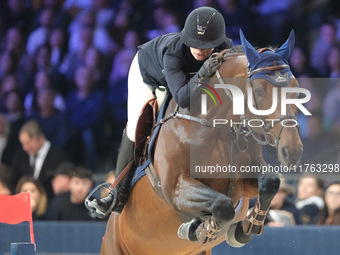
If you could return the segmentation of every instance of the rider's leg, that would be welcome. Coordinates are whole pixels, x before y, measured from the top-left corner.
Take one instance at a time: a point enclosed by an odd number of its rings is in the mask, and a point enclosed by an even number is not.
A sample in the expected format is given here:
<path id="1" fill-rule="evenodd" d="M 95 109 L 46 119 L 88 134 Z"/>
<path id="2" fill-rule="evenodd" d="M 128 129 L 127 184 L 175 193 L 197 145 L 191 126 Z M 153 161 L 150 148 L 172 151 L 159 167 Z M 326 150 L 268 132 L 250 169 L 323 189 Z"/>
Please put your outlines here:
<path id="1" fill-rule="evenodd" d="M 140 70 L 138 62 L 138 55 L 137 53 L 132 62 L 129 73 L 128 82 L 128 123 L 125 132 L 124 132 L 117 159 L 116 176 L 118 179 L 120 174 L 128 164 L 131 169 L 126 174 L 113 191 L 111 191 L 108 197 L 97 200 L 93 200 L 90 206 L 97 211 L 97 215 L 104 214 L 114 202 L 118 200 L 113 207 L 113 211 L 120 212 L 125 204 L 129 193 L 129 185 L 133 175 L 135 167 L 128 163 L 133 160 L 134 156 L 133 150 L 134 152 L 135 133 L 140 113 L 146 102 L 155 97 L 150 85 L 144 83 Z M 118 199 L 114 199 L 116 195 Z"/>
<path id="2" fill-rule="evenodd" d="M 134 158 L 134 150 L 135 142 L 131 141 L 127 135 L 126 131 L 124 130 L 118 154 L 116 168 L 116 176 L 118 177 L 128 165 Z M 134 169 L 130 169 L 118 184 L 116 188 L 117 188 L 117 195 L 118 203 L 116 208 L 113 208 L 113 211 L 121 212 L 127 200 L 129 192 L 129 185 L 134 173 Z M 135 168 L 134 164 L 128 167 Z"/>

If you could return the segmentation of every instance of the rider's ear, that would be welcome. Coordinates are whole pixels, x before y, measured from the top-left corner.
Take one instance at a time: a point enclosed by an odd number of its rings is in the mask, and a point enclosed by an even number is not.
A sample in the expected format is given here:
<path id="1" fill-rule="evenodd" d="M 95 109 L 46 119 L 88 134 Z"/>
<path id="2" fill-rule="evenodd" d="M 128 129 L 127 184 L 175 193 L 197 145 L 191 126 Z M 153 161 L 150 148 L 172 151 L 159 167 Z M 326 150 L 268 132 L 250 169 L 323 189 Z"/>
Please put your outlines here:
<path id="1" fill-rule="evenodd" d="M 279 49 L 274 52 L 278 54 L 279 54 L 285 58 L 287 60 L 289 60 L 290 57 L 294 47 L 295 43 L 295 34 L 293 29 L 290 34 L 288 39 L 287 40 Z"/>
<path id="2" fill-rule="evenodd" d="M 240 30 L 240 36 L 241 44 L 247 58 L 250 65 L 251 66 L 255 66 L 255 64 L 260 58 L 260 54 L 246 39 L 241 29 Z"/>

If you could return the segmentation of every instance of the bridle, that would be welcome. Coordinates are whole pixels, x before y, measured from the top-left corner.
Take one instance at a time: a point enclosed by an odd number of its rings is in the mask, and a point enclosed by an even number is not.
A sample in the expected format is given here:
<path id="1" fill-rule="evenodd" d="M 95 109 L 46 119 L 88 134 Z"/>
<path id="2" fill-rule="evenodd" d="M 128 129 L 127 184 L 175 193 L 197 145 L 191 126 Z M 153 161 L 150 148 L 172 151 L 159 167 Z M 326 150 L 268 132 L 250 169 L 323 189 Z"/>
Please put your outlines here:
<path id="1" fill-rule="evenodd" d="M 299 128 L 297 121 L 297 117 L 294 115 L 286 115 L 279 118 L 280 119 L 275 119 L 270 123 L 261 126 L 262 130 L 261 135 L 263 135 L 265 140 L 258 139 L 259 134 L 252 129 L 248 124 L 248 122 L 245 116 L 241 116 L 245 121 L 247 128 L 254 138 L 259 144 L 264 145 L 269 145 L 273 147 L 277 148 L 283 128 L 288 125 L 282 125 L 278 133 L 277 137 L 270 131 L 274 128 L 276 124 L 286 121 L 286 124 L 290 123 L 293 126 Z M 253 75 L 261 72 L 272 71 L 278 71 L 284 69 L 290 68 L 288 64 L 270 66 L 266 67 L 261 67 L 251 71 L 251 68 L 248 62 L 247 69 L 247 86 L 252 89 L 253 100 L 252 100 L 254 108 L 258 109 L 258 105 L 254 91 L 254 88 L 251 80 L 250 79 Z M 256 119 L 263 122 L 262 118 L 258 115 L 255 115 Z"/>

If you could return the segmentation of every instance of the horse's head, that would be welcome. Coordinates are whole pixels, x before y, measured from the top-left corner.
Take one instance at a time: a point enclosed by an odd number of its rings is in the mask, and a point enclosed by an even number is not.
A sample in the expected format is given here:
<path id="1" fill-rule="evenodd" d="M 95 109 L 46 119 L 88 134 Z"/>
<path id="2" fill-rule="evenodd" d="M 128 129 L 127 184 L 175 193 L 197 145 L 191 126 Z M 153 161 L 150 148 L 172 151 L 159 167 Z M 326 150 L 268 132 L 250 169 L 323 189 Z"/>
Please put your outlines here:
<path id="1" fill-rule="evenodd" d="M 243 50 L 248 60 L 248 79 L 247 84 L 248 90 L 252 92 L 252 104 L 248 105 L 251 110 L 248 109 L 247 119 L 257 119 L 264 122 L 263 126 L 253 128 L 256 132 L 264 135 L 269 144 L 276 147 L 278 151 L 278 157 L 281 163 L 288 166 L 296 165 L 300 158 L 302 153 L 302 145 L 298 130 L 297 117 L 297 108 L 295 104 L 281 104 L 287 102 L 286 98 L 291 101 L 297 98 L 297 93 L 292 93 L 299 84 L 291 72 L 288 64 L 288 60 L 294 47 L 295 39 L 294 32 L 292 31 L 287 41 L 277 50 L 273 50 L 257 51 L 245 38 L 241 30 L 240 35 Z M 268 110 L 266 114 L 263 110 Z M 262 110 L 261 112 L 256 110 Z"/>

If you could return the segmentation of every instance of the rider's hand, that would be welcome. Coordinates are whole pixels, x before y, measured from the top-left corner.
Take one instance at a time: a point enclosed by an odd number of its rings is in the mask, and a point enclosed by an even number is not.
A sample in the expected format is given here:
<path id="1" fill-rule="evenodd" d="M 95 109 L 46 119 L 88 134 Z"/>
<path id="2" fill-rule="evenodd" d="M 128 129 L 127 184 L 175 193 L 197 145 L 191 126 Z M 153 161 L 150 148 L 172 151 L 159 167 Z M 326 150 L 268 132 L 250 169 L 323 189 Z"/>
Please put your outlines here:
<path id="1" fill-rule="evenodd" d="M 209 78 L 215 74 L 216 70 L 218 70 L 221 65 L 221 60 L 214 55 L 211 55 L 203 64 L 201 68 L 199 69 L 198 74 L 199 78 Z"/>

